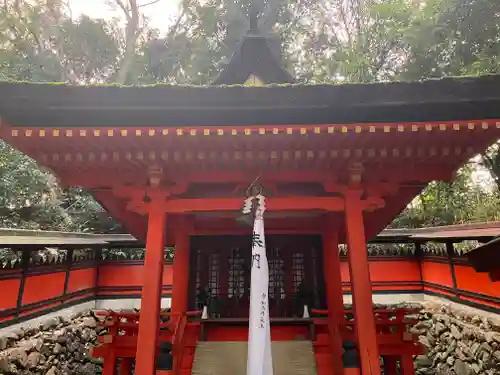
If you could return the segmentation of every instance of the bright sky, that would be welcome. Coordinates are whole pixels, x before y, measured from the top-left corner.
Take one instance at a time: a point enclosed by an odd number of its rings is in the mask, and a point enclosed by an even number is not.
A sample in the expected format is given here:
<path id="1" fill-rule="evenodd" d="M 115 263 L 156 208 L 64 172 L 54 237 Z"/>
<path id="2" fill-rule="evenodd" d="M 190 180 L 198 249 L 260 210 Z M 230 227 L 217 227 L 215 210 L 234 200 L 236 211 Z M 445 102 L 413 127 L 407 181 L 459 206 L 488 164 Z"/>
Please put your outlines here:
<path id="1" fill-rule="evenodd" d="M 149 19 L 149 26 L 165 31 L 175 18 L 177 14 L 180 0 L 159 0 L 158 2 L 141 8 L 141 13 Z M 94 18 L 102 18 L 107 19 L 119 16 L 121 19 L 122 13 L 118 11 L 114 11 L 109 5 L 107 5 L 105 0 L 70 0 L 71 8 L 74 17 L 84 14 Z M 152 0 L 137 0 L 138 5 L 152 2 Z"/>

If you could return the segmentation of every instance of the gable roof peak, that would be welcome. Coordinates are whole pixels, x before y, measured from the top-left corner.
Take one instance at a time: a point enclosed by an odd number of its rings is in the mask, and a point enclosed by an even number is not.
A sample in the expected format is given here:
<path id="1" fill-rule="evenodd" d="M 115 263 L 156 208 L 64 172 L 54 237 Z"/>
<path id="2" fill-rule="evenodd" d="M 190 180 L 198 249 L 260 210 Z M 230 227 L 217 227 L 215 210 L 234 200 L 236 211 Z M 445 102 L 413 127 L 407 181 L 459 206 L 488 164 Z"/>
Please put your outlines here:
<path id="1" fill-rule="evenodd" d="M 212 83 L 212 85 L 220 85 L 243 84 L 247 81 L 249 76 L 254 75 L 260 78 L 266 84 L 277 84 L 294 83 L 294 79 L 287 70 L 283 68 L 280 62 L 279 53 L 275 53 L 270 45 L 271 40 L 259 31 L 258 22 L 260 12 L 253 3 L 249 11 L 249 29 L 241 41 L 239 46 L 224 69 Z"/>

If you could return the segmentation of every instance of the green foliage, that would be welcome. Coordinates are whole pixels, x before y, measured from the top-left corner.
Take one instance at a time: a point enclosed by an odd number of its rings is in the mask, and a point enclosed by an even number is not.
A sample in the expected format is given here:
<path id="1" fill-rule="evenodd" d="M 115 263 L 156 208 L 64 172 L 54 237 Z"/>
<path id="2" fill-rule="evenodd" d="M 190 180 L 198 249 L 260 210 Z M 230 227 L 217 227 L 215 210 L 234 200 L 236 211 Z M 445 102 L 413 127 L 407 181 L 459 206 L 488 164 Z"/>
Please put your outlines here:
<path id="1" fill-rule="evenodd" d="M 411 205 L 406 208 L 401 215 L 394 220 L 390 227 L 416 228 L 421 227 L 457 224 L 472 222 L 483 222 L 493 220 L 500 220 L 500 196 L 497 189 L 491 189 L 473 181 L 473 169 L 470 164 L 458 171 L 456 178 L 452 183 L 436 182 L 430 183 Z"/>
<path id="2" fill-rule="evenodd" d="M 56 179 L 49 171 L 38 167 L 34 161 L 25 155 L 13 149 L 4 142 L 0 141 L 0 202 L 0 227 L 70 231 L 109 232 L 119 230 L 119 226 L 110 218 L 88 193 L 77 187 L 66 189 L 61 188 Z"/>

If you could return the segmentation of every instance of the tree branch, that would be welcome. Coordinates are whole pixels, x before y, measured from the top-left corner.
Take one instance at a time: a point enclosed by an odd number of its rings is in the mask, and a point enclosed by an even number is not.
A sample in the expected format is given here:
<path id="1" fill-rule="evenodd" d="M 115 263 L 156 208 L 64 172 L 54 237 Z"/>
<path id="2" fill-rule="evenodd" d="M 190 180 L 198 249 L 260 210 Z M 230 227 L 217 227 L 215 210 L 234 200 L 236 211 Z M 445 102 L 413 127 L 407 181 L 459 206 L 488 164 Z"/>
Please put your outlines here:
<path id="1" fill-rule="evenodd" d="M 122 10 L 124 14 L 128 21 L 129 18 L 130 19 L 129 9 L 126 7 L 122 0 L 114 0 L 116 3 Z"/>
<path id="2" fill-rule="evenodd" d="M 140 8 L 155 4 L 161 1 L 162 0 L 154 0 L 148 3 L 138 5 L 137 8 Z"/>
<path id="3" fill-rule="evenodd" d="M 127 0 L 130 7 L 129 11 L 122 0 L 115 0 L 118 5 L 122 8 L 127 18 L 127 23 L 125 33 L 125 49 L 118 73 L 116 82 L 120 84 L 125 84 L 134 59 L 135 50 L 138 36 L 139 16 L 138 6 L 136 0 Z"/>

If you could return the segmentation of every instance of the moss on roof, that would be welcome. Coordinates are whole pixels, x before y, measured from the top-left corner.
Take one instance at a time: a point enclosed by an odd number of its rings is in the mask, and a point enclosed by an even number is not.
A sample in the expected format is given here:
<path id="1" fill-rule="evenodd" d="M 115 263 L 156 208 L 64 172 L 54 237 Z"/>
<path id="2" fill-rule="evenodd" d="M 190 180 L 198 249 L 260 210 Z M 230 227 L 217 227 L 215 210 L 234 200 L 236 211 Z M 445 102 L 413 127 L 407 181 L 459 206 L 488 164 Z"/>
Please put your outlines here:
<path id="1" fill-rule="evenodd" d="M 66 83 L 0 82 L 0 115 L 12 125 L 40 127 L 97 126 L 190 126 L 330 124 L 389 122 L 461 121 L 491 119 L 500 119 L 500 75 L 486 75 L 479 77 L 449 77 L 418 82 L 400 82 L 328 84 L 274 84 L 263 86 L 230 85 L 226 86 L 203 86 L 163 84 L 126 86 L 114 84 L 71 85 Z M 282 90 L 278 95 L 276 90 Z"/>
<path id="2" fill-rule="evenodd" d="M 500 74 L 486 74 L 479 76 L 472 76 L 468 75 L 462 76 L 451 76 L 435 78 L 429 78 L 416 81 L 393 81 L 371 82 L 340 82 L 318 83 L 288 83 L 278 84 L 274 83 L 257 86 L 247 86 L 242 84 L 220 85 L 203 85 L 183 84 L 157 83 L 138 85 L 134 84 L 130 85 L 125 85 L 117 83 L 87 83 L 79 85 L 63 82 L 37 82 L 21 80 L 16 80 L 0 81 L 0 85 L 22 85 L 45 86 L 83 87 L 132 88 L 191 88 L 195 89 L 234 88 L 248 88 L 255 89 L 285 87 L 336 87 L 343 86 L 347 87 L 354 86 L 369 86 L 376 85 L 380 86 L 403 85 L 417 85 L 440 82 L 445 83 L 451 82 L 460 83 L 467 83 L 473 81 L 478 83 L 493 80 L 500 82 Z"/>

